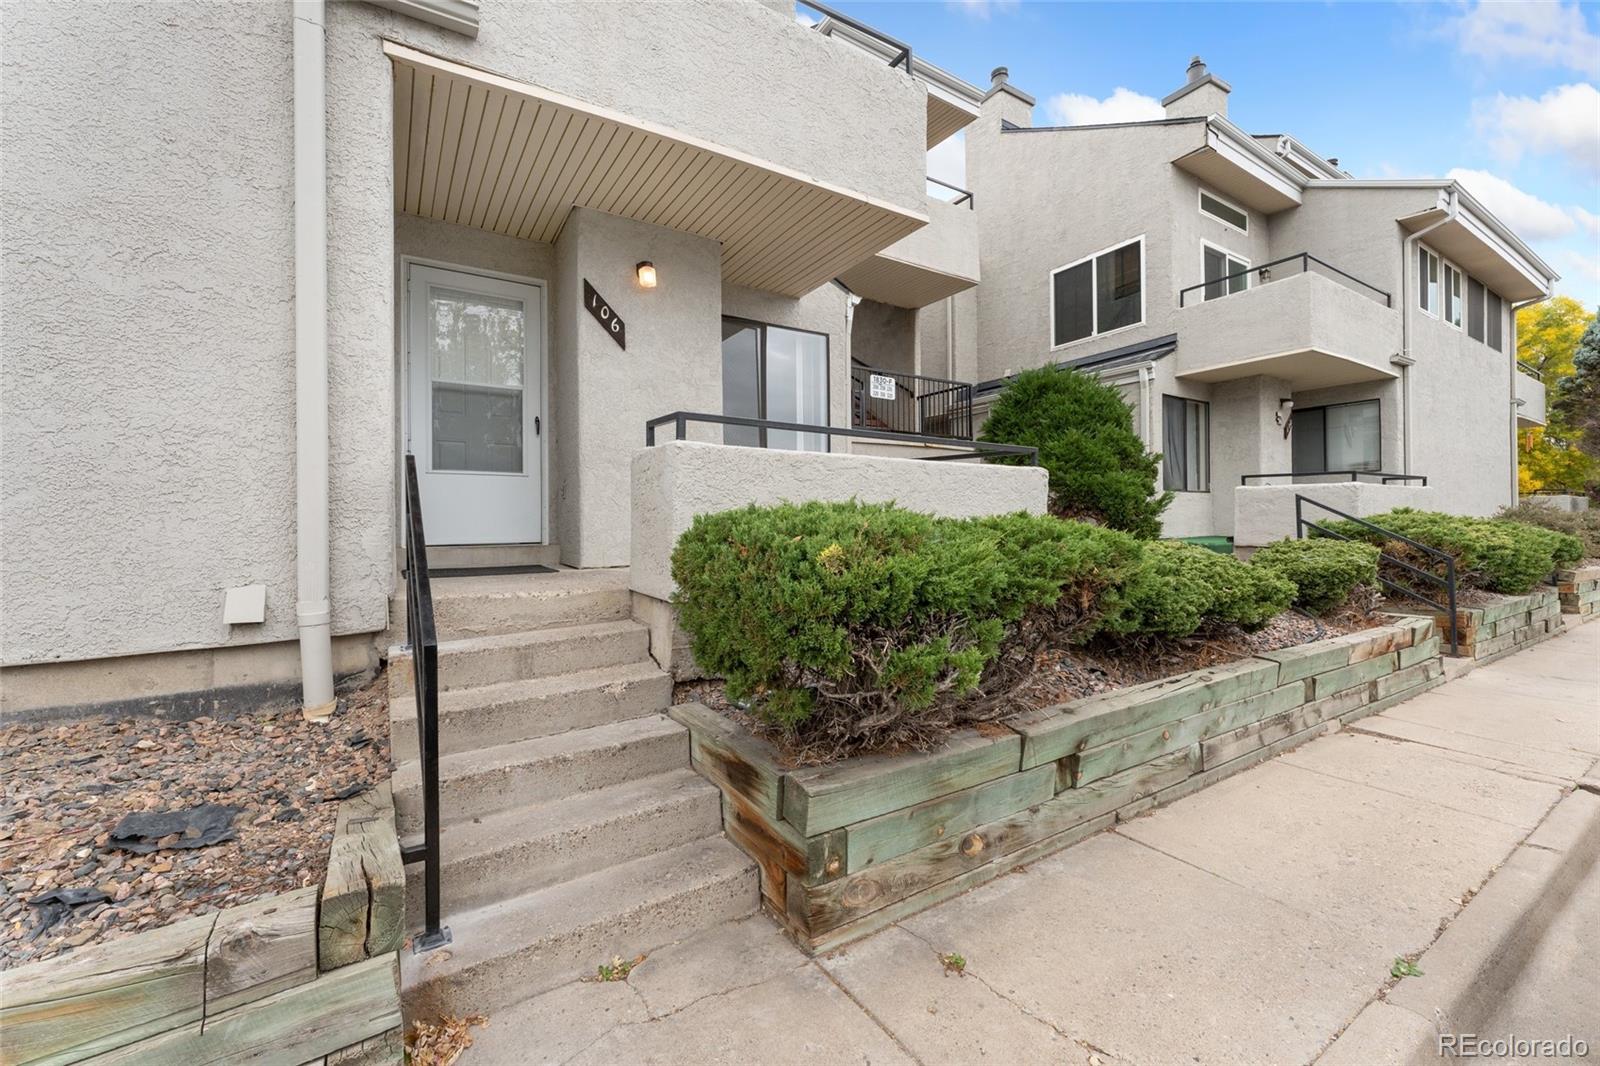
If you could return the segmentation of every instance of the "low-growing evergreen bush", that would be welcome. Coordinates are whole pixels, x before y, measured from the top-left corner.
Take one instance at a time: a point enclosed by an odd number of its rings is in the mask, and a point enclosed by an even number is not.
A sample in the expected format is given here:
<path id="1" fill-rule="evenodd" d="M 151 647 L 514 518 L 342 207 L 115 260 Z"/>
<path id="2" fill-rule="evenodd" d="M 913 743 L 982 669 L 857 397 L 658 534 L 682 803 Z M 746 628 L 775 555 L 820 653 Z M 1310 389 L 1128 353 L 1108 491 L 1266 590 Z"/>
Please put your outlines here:
<path id="1" fill-rule="evenodd" d="M 1131 410 L 1117 389 L 1081 372 L 1048 367 L 1019 373 L 999 395 L 979 435 L 980 440 L 1037 447 L 1039 462 L 1048 472 L 1051 511 L 1060 517 L 1080 519 L 1153 540 L 1161 534 L 1160 517 L 1174 494 L 1156 492 L 1160 456 L 1148 452 L 1133 428 Z"/>
<path id="2" fill-rule="evenodd" d="M 1450 554 L 1455 560 L 1458 585 L 1512 595 L 1528 593 L 1556 568 L 1572 566 L 1583 557 L 1583 543 L 1575 536 L 1513 521 L 1452 515 L 1401 508 L 1365 518 L 1372 524 Z M 1329 526 L 1347 536 L 1381 546 L 1384 552 L 1421 568 L 1438 572 L 1439 566 L 1426 555 L 1354 523 L 1337 521 Z M 1401 584 L 1415 583 L 1401 571 L 1389 578 Z M 1435 590 L 1421 590 L 1432 597 Z"/>
<path id="3" fill-rule="evenodd" d="M 678 609 L 699 665 L 726 680 L 730 698 L 751 700 L 752 713 L 772 725 L 841 750 L 932 739 L 957 721 L 1004 642 L 1083 639 L 1098 625 L 1105 610 L 1121 611 L 1121 586 L 1138 563 L 1141 544 L 1126 534 L 1045 516 L 1020 514 L 964 520 L 931 517 L 887 505 L 811 502 L 700 515 L 674 548 L 672 563 Z"/>
<path id="4" fill-rule="evenodd" d="M 1249 565 L 1269 571 L 1293 583 L 1297 589 L 1294 604 L 1313 614 L 1325 614 L 1345 604 L 1358 586 L 1377 587 L 1379 549 L 1366 543 L 1322 538 L 1318 539 L 1287 539 L 1263 546 L 1252 555 Z"/>
<path id="5" fill-rule="evenodd" d="M 1496 517 L 1503 520 L 1510 520 L 1577 537 L 1582 544 L 1585 559 L 1600 559 L 1600 510 L 1594 509 L 1573 512 L 1525 501 L 1514 507 L 1503 508 Z"/>
<path id="6" fill-rule="evenodd" d="M 1199 546 L 1177 541 L 1162 541 L 1145 544 L 1144 561 L 1124 588 L 1125 608 L 1102 619 L 1102 630 L 1122 636 L 1151 635 L 1175 638 L 1188 636 L 1207 624 L 1235 624 L 1251 630 L 1289 607 L 1297 591 L 1291 582 L 1266 569 L 1250 567 L 1231 556 L 1220 554 Z"/>

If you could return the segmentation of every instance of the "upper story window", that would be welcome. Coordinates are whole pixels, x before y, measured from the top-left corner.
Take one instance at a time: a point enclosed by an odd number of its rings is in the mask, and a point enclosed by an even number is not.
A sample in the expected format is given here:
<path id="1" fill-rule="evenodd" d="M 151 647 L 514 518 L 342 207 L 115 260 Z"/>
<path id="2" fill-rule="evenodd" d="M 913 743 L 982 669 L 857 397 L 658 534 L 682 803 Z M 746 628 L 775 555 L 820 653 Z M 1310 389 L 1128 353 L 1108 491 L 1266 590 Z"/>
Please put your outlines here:
<path id="1" fill-rule="evenodd" d="M 1211 300 L 1248 289 L 1250 261 L 1208 243 L 1202 242 L 1204 289 L 1204 300 Z"/>
<path id="2" fill-rule="evenodd" d="M 1143 235 L 1125 244 L 1099 252 L 1054 270 L 1051 276 L 1052 347 L 1058 347 L 1089 337 L 1140 324 L 1144 320 L 1143 299 Z"/>
<path id="3" fill-rule="evenodd" d="M 1436 316 L 1440 314 L 1440 260 L 1435 254 L 1418 244 L 1418 282 L 1419 306 L 1424 312 Z"/>
<path id="4" fill-rule="evenodd" d="M 1456 268 L 1447 262 L 1443 266 L 1443 317 L 1446 322 L 1459 330 L 1463 325 L 1462 273 Z"/>
<path id="5" fill-rule="evenodd" d="M 1249 220 L 1247 212 L 1239 207 L 1201 189 L 1199 195 L 1199 212 L 1242 232 L 1247 234 Z"/>
<path id="6" fill-rule="evenodd" d="M 1503 326 L 1504 302 L 1500 296 L 1492 291 L 1486 290 L 1486 329 L 1485 344 L 1497 351 L 1504 351 Z"/>

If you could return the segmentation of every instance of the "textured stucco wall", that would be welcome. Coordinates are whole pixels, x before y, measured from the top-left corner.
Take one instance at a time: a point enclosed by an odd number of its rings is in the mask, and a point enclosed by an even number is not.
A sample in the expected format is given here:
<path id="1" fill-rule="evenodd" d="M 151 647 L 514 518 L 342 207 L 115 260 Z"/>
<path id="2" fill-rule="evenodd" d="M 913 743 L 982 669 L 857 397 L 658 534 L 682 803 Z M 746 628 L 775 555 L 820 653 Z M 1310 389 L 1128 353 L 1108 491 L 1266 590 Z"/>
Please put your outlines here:
<path id="1" fill-rule="evenodd" d="M 1218 299 L 1187 304 L 1177 316 L 1180 344 L 1174 356 L 1180 373 L 1195 373 L 1231 366 L 1258 356 L 1274 356 L 1314 349 L 1342 357 L 1361 365 L 1351 372 L 1364 373 L 1360 366 L 1382 374 L 1396 373 L 1390 362 L 1401 346 L 1399 313 L 1320 274 L 1297 274 Z"/>
<path id="2" fill-rule="evenodd" d="M 977 197 L 980 249 L 976 375 L 980 380 L 1172 333 L 1176 308 L 1174 213 L 1180 198 L 1169 161 L 1201 144 L 1201 124 L 1000 132 L 1000 116 L 1013 98 L 999 93 L 985 103 L 982 116 L 965 131 L 969 181 Z M 1145 238 L 1145 312 L 1143 324 L 1052 349 L 1050 315 L 1050 271 L 1144 234 Z M 1200 249 L 1192 247 L 1193 271 L 1198 271 Z M 1185 203 L 1186 219 L 1195 212 Z M 1181 250 L 1187 263 L 1191 249 Z"/>
<path id="3" fill-rule="evenodd" d="M 1398 507 L 1437 509 L 1439 504 L 1431 488 L 1417 486 L 1381 485 L 1364 482 L 1253 486 L 1240 488 L 1233 494 L 1236 511 L 1234 522 L 1235 545 L 1256 547 L 1295 536 L 1295 496 L 1301 495 L 1339 511 L 1358 517 L 1373 515 Z M 1310 521 L 1333 521 L 1335 517 L 1313 507 L 1305 507 L 1303 516 Z"/>
<path id="4" fill-rule="evenodd" d="M 587 209 L 574 210 L 557 243 L 557 283 L 553 316 L 562 321 L 554 358 L 561 404 L 551 411 L 561 442 L 559 466 L 563 476 L 556 517 L 564 563 L 575 566 L 618 566 L 628 562 L 629 458 L 643 444 L 646 420 L 676 410 L 720 410 L 721 366 L 720 355 L 721 255 L 719 243 Z M 588 280 L 626 324 L 625 351 L 582 305 L 582 280 Z M 659 284 L 651 291 L 638 286 L 634 270 L 640 259 L 656 264 Z M 713 428 L 690 427 L 697 436 L 709 437 Z"/>
<path id="5" fill-rule="evenodd" d="M 0 7 L 3 64 L 0 146 L 7 163 L 0 209 L 3 321 L 0 540 L 0 661 L 13 664 L 286 639 L 295 635 L 291 55 L 290 11 L 274 6 L 173 8 L 163 4 L 57 4 L 40 2 Z M 265 624 L 229 628 L 222 623 L 223 589 L 254 582 L 267 585 Z M 383 604 L 354 604 L 335 596 L 335 631 L 383 625 Z"/>
<path id="6" fill-rule="evenodd" d="M 571 2 L 483 4 L 479 35 L 474 39 L 357 2 L 329 5 L 330 33 L 345 47 L 374 49 L 381 37 L 552 90 L 724 146 L 904 208 L 921 212 L 925 201 L 925 88 L 902 70 L 863 61 L 859 50 L 797 24 L 793 18 L 755 0 L 680 0 L 674 3 L 618 4 Z"/>
<path id="7" fill-rule="evenodd" d="M 1242 475 L 1286 471 L 1292 467 L 1291 446 L 1273 417 L 1279 410 L 1278 401 L 1291 395 L 1288 385 L 1280 379 L 1258 376 L 1213 385 L 1211 391 L 1211 460 L 1212 534 L 1231 536 L 1234 532 L 1234 498 Z"/>
<path id="8" fill-rule="evenodd" d="M 856 307 L 852 315 L 851 346 L 855 359 L 872 367 L 911 374 L 917 373 L 919 340 L 917 325 L 918 312 L 863 299 Z"/>
<path id="9" fill-rule="evenodd" d="M 932 462 L 872 456 L 790 452 L 673 441 L 636 452 L 632 461 L 632 513 L 631 588 L 659 600 L 669 600 L 674 588 L 670 573 L 670 556 L 677 539 L 698 514 L 718 512 L 754 504 L 768 505 L 789 501 L 858 499 L 867 502 L 895 502 L 910 510 L 955 517 L 1008 513 L 1021 510 L 1044 513 L 1048 478 L 1043 468 Z"/>
<path id="10" fill-rule="evenodd" d="M 979 278 L 979 231 L 976 210 L 967 203 L 956 205 L 930 195 L 924 200 L 929 223 L 883 250 L 881 255 L 932 270 L 964 278 L 975 279 Z"/>

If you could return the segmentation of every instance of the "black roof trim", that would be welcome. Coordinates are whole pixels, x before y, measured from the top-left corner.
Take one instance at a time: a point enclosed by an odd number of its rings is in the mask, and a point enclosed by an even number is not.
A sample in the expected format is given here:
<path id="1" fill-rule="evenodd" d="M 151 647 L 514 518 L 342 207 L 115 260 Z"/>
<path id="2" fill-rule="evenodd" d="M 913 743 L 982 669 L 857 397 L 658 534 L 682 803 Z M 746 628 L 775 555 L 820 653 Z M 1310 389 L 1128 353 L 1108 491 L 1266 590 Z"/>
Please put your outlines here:
<path id="1" fill-rule="evenodd" d="M 1135 343 L 1058 362 L 1053 365 L 1058 369 L 1093 370 L 1111 369 L 1117 365 L 1159 360 L 1172 353 L 1178 345 L 1178 335 L 1174 333 L 1150 340 Z M 996 391 L 1006 385 L 1015 375 L 1006 376 L 981 382 L 974 385 L 975 394 Z"/>
<path id="2" fill-rule="evenodd" d="M 1080 125 L 1021 127 L 1002 119 L 1001 132 L 1047 132 L 1116 129 L 1121 128 L 1170 126 L 1203 123 L 1208 120 L 1204 117 L 1181 117 L 1156 120 Z"/>

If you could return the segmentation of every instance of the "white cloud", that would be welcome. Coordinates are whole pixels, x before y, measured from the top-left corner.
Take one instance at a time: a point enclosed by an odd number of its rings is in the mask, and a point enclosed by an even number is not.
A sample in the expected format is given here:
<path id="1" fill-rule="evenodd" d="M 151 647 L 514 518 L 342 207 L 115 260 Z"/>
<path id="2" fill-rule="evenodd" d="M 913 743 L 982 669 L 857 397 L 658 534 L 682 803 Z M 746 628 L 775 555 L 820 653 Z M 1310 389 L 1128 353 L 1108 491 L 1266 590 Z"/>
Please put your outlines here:
<path id="1" fill-rule="evenodd" d="M 996 13 L 1008 13 L 1019 8 L 1020 0 L 947 0 L 947 7 L 981 20 L 986 20 Z"/>
<path id="2" fill-rule="evenodd" d="M 809 28 L 818 25 L 821 21 L 820 17 L 797 9 L 794 13 L 795 22 L 802 26 Z"/>
<path id="3" fill-rule="evenodd" d="M 1540 2 L 1485 2 L 1481 0 L 1451 25 L 1459 46 L 1465 54 L 1493 62 L 1512 62 L 1570 69 L 1600 77 L 1600 37 L 1590 31 L 1583 11 L 1578 3 Z"/>
<path id="4" fill-rule="evenodd" d="M 1590 212 L 1581 207 L 1574 206 L 1571 210 L 1573 216 L 1588 235 L 1595 240 L 1600 241 L 1600 216 Z"/>
<path id="5" fill-rule="evenodd" d="M 1521 237 L 1526 240 L 1545 240 L 1565 237 L 1574 231 L 1579 223 L 1568 210 L 1535 197 L 1496 175 L 1481 171 L 1457 168 L 1448 172 L 1447 177 L 1458 182 Z"/>
<path id="6" fill-rule="evenodd" d="M 942 181 L 965 188 L 965 162 L 964 133 L 958 133 L 936 145 L 927 152 L 927 174 Z"/>
<path id="7" fill-rule="evenodd" d="M 1102 100 L 1087 95 L 1064 93 L 1053 96 L 1047 102 L 1047 110 L 1053 122 L 1060 125 L 1088 125 L 1155 120 L 1164 118 L 1164 109 L 1158 100 L 1123 87 L 1117 87 L 1110 96 Z"/>
<path id="8" fill-rule="evenodd" d="M 1528 97 L 1509 97 L 1499 93 L 1493 100 L 1481 100 L 1474 103 L 1474 120 L 1479 132 L 1491 137 L 1491 147 L 1504 160 L 1515 162 L 1526 152 L 1532 154 L 1560 154 L 1579 169 L 1600 176 L 1600 91 L 1592 84 L 1580 83 L 1564 85 L 1546 92 L 1536 100 Z"/>

